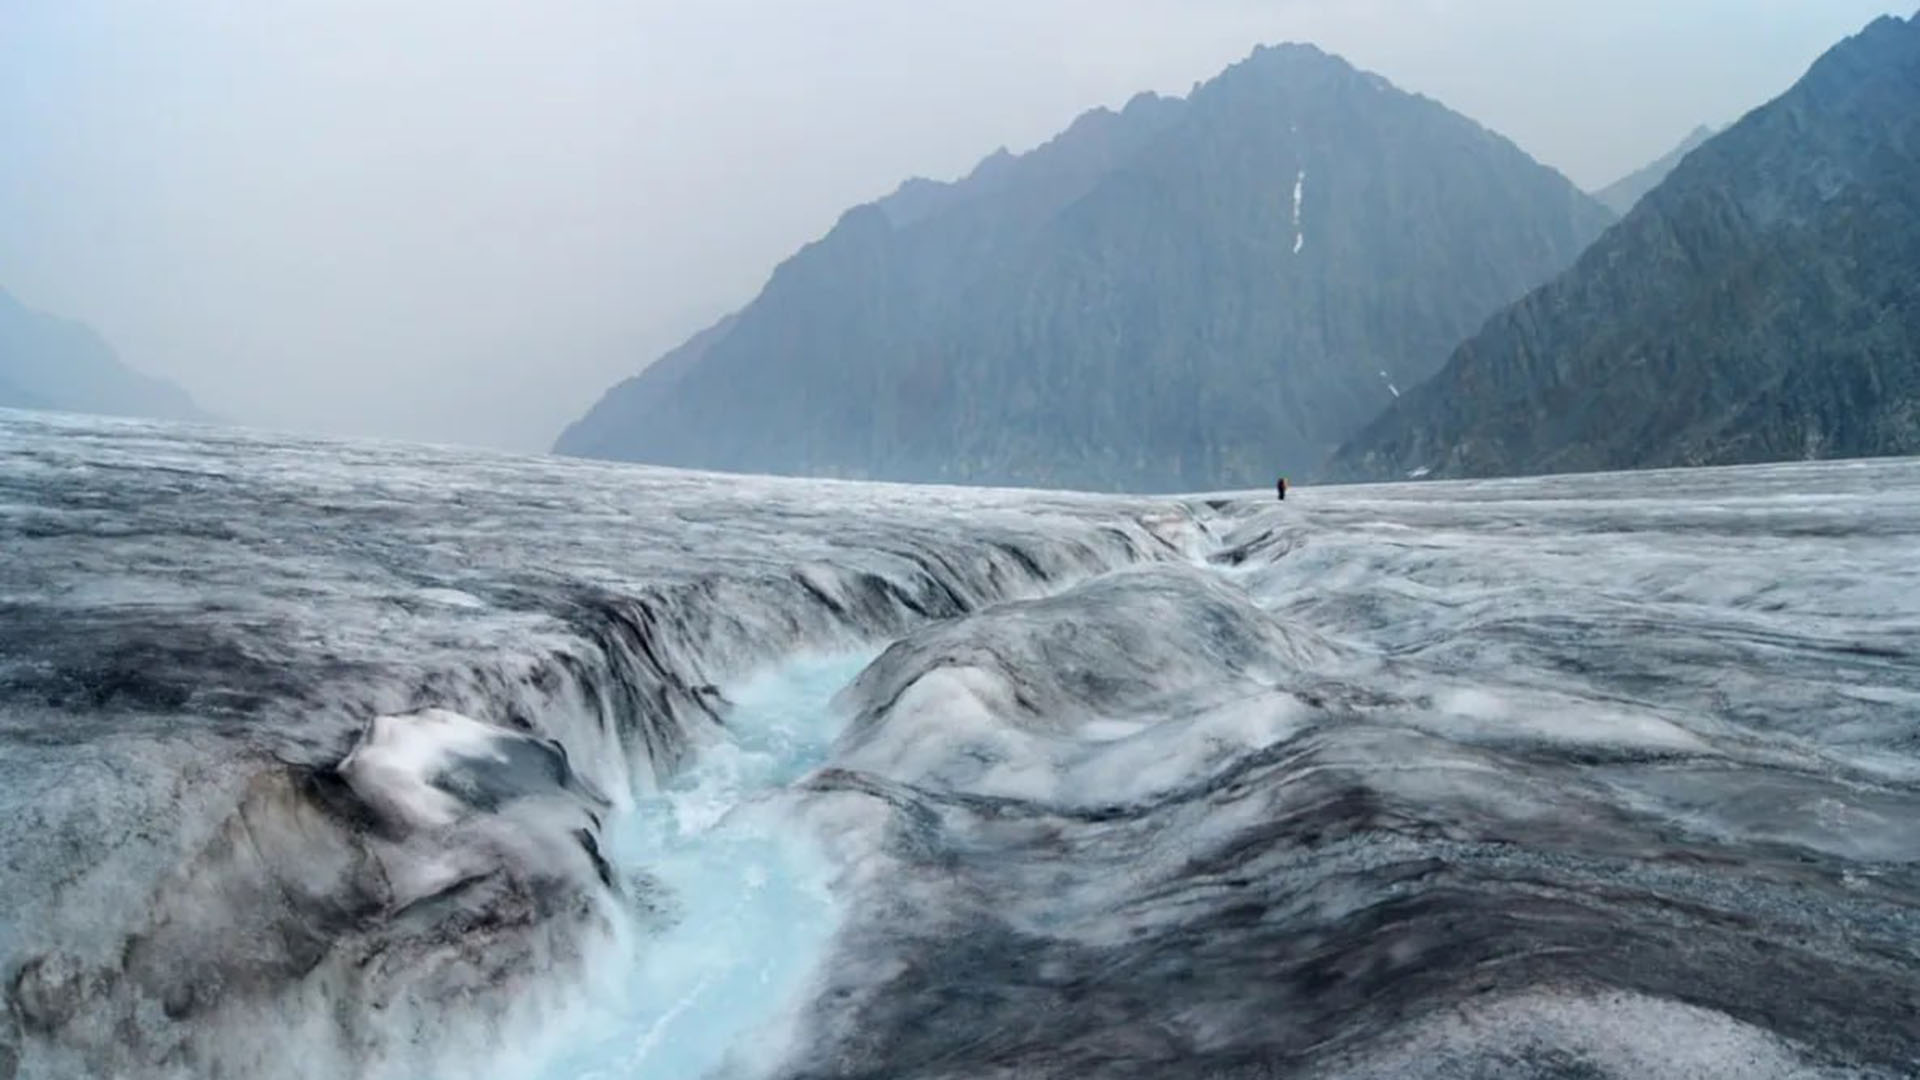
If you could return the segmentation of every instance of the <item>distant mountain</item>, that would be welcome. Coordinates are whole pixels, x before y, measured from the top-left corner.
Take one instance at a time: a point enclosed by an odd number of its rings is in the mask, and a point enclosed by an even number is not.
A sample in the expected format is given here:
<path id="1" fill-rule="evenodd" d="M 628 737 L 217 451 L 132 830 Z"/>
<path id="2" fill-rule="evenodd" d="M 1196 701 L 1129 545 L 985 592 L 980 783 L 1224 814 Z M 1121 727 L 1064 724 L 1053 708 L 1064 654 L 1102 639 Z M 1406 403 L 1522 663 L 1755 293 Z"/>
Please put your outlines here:
<path id="1" fill-rule="evenodd" d="M 1048 144 L 1024 156 L 998 152 L 959 183 L 910 182 L 888 199 L 849 211 L 826 237 L 786 261 L 746 309 L 612 392 L 557 442 L 557 452 L 726 470 L 871 478 L 1141 490 L 1186 490 L 1259 483 L 1319 461 L 1398 392 L 1436 370 L 1456 343 L 1499 308 L 1564 268 L 1613 218 L 1561 176 L 1473 122 L 1308 46 L 1263 49 L 1181 100 L 1142 94 L 1119 112 L 1094 110 Z"/>
<path id="2" fill-rule="evenodd" d="M 1618 215 L 1624 216 L 1649 192 L 1659 185 L 1688 154 L 1713 137 L 1713 129 L 1703 125 L 1695 129 L 1675 148 L 1664 156 L 1593 194 L 1596 198 Z"/>
<path id="3" fill-rule="evenodd" d="M 1499 316 L 1460 348 L 1440 374 L 1408 395 L 1343 449 L 1325 471 L 1333 478 L 1488 475 L 1920 453 L 1920 22 L 1887 17 L 1831 50 L 1791 89 L 1697 150 L 1565 274 Z"/>
<path id="4" fill-rule="evenodd" d="M 738 317 L 731 314 L 657 360 L 641 374 L 625 380 L 610 389 L 587 415 L 569 427 L 562 437 L 560 452 L 585 457 L 618 457 L 616 450 L 626 439 L 626 417 L 648 415 L 668 404 L 682 377 L 697 366 L 709 347 L 732 329 Z"/>
<path id="5" fill-rule="evenodd" d="M 0 407 L 24 409 L 44 409 L 48 407 L 43 399 L 36 395 L 23 390 L 4 380 L 0 380 Z"/>
<path id="6" fill-rule="evenodd" d="M 86 325 L 48 315 L 23 306 L 4 290 L 0 290 L 0 407 L 28 408 L 179 420 L 199 420 L 208 418 L 182 389 L 169 381 L 137 373 L 123 364 L 100 335 Z"/>

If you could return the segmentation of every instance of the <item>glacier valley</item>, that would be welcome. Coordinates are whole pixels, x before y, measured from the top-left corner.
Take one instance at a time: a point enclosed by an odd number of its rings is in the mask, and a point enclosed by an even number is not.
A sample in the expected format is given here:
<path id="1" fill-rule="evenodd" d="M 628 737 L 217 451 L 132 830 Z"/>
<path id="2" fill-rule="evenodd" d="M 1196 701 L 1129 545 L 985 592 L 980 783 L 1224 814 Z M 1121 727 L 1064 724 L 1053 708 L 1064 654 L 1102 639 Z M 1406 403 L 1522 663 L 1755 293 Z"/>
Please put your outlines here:
<path id="1" fill-rule="evenodd" d="M 1145 498 L 747 478 L 0 411 L 0 1077 L 802 1078 L 1893 1078 L 1920 1072 L 1920 460 L 1888 460 L 1551 478 Z"/>

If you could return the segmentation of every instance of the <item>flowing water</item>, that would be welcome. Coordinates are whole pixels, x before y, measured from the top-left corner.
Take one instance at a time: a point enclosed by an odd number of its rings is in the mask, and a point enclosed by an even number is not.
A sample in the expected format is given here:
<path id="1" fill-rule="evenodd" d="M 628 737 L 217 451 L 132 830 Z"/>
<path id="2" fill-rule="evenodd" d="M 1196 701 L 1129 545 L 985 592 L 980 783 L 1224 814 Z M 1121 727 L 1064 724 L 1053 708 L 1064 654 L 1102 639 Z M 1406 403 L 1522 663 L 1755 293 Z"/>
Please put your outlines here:
<path id="1" fill-rule="evenodd" d="M 837 926 L 830 871 L 806 832 L 789 819 L 784 788 L 826 760 L 841 723 L 831 700 L 865 666 L 870 654 L 798 657 L 752 679 L 736 693 L 724 740 L 706 750 L 697 762 L 612 825 L 611 859 L 622 871 L 650 878 L 646 891 L 664 908 L 654 915 L 659 927 L 623 965 L 626 979 L 607 993 L 575 1044 L 540 1072 L 545 1077 L 587 1080 L 703 1076 L 722 1066 L 758 1072 L 774 1054 L 761 1044 L 777 1039 L 784 1009 L 798 999 Z"/>

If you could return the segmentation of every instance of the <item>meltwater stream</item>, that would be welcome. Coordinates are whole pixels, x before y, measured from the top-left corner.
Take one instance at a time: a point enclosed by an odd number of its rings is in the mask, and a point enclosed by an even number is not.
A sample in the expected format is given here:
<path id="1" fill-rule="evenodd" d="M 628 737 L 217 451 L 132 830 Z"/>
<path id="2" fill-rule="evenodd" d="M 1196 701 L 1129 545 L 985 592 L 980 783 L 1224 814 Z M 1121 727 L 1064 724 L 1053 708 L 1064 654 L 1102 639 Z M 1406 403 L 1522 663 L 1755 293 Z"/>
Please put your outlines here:
<path id="1" fill-rule="evenodd" d="M 555 1060 L 531 1073 L 546 1080 L 676 1080 L 713 1074 L 758 1075 L 773 1067 L 785 1038 L 782 1031 L 838 922 L 829 887 L 830 870 L 786 805 L 787 786 L 824 761 L 844 721 L 832 700 L 872 658 L 872 653 L 795 656 L 734 690 L 724 733 L 702 751 L 692 766 L 610 823 L 609 861 L 657 904 L 630 942 L 632 954 L 599 969 L 610 984 Z"/>

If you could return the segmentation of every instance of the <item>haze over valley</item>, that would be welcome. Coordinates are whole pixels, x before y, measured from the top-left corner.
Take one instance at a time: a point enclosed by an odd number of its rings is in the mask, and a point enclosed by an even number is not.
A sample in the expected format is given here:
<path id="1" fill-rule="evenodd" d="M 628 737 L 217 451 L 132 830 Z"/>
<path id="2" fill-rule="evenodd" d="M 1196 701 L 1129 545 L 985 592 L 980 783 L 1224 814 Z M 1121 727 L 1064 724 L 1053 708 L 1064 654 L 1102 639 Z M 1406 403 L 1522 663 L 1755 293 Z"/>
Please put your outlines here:
<path id="1" fill-rule="evenodd" d="M 829 231 L 846 210 L 889 193 L 908 177 L 960 178 L 1000 145 L 1019 153 L 1048 141 L 1091 107 L 1120 108 L 1142 91 L 1183 97 L 1261 44 L 1307 42 L 1483 124 L 1579 187 L 1596 191 L 1663 155 L 1700 124 L 1725 125 L 1787 87 L 1823 49 L 1892 6 L 1862 2 L 1593 6 L 1376 0 L 1366 3 L 995 3 L 906 14 L 870 0 L 842 0 L 791 14 L 745 4 L 649 9 L 585 0 L 552 5 L 404 3 L 373 16 L 355 6 L 303 1 L 268 9 L 197 2 L 139 7 L 33 1 L 9 9 L 8 62 L 0 72 L 0 134 L 13 149 L 0 176 L 0 285 L 29 308 L 92 327 L 129 368 L 180 384 L 208 412 L 251 425 L 543 451 L 607 389 L 755 297 L 776 265 Z M 1294 177 L 1272 178 L 1284 215 Z"/>

